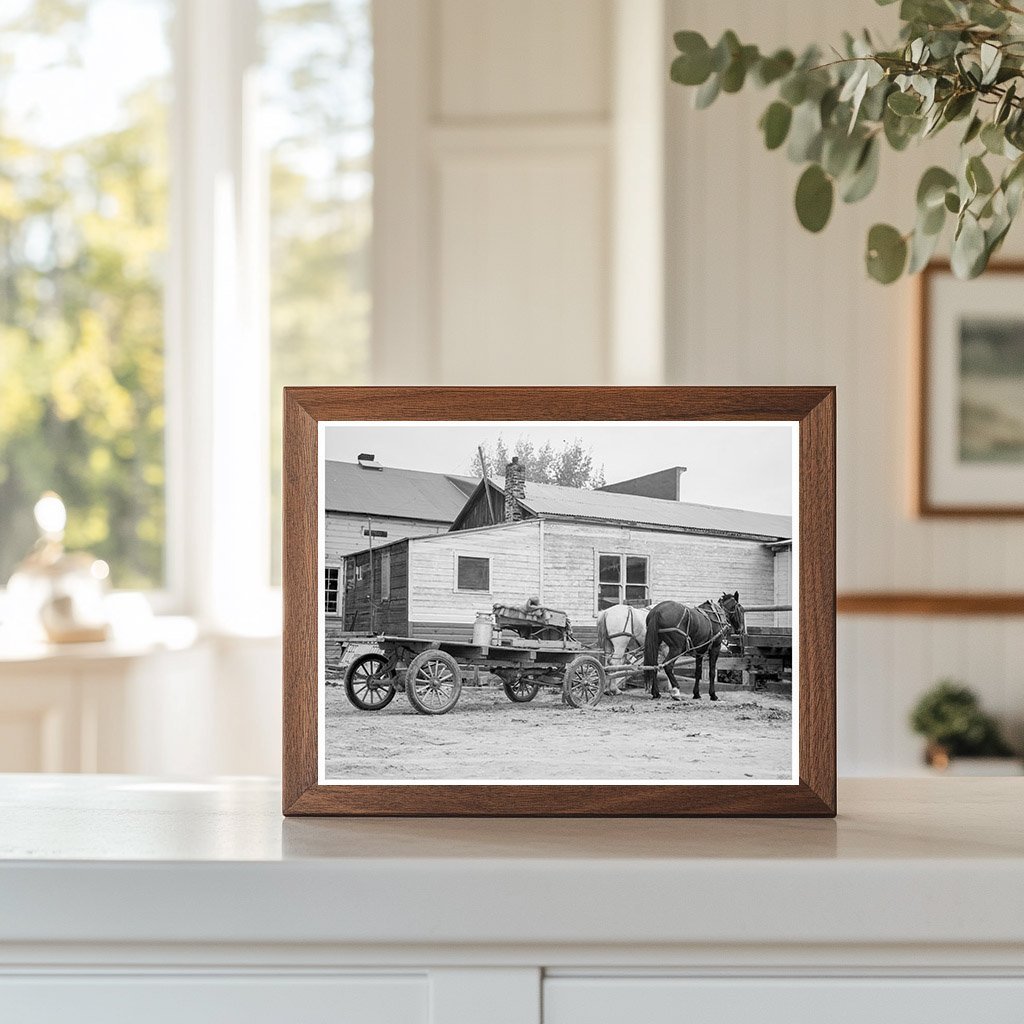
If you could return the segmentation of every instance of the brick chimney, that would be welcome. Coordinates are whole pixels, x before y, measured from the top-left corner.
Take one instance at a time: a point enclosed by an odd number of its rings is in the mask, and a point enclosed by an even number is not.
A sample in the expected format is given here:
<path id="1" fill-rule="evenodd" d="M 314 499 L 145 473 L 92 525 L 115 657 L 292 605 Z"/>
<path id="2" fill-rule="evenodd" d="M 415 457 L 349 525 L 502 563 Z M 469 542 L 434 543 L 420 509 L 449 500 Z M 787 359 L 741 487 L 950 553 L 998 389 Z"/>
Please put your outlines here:
<path id="1" fill-rule="evenodd" d="M 523 514 L 520 502 L 525 501 L 525 466 L 519 462 L 518 457 L 513 457 L 505 470 L 505 522 L 517 522 L 522 520 Z"/>

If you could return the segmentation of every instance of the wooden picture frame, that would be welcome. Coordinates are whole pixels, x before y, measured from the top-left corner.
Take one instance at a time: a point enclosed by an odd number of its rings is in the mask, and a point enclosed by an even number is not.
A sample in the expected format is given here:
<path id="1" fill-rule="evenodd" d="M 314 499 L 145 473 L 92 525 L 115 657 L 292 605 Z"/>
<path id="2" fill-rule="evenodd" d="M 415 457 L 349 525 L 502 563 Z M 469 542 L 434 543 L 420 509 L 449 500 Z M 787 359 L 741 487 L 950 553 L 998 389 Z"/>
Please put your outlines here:
<path id="1" fill-rule="evenodd" d="M 283 660 L 283 812 L 287 815 L 426 816 L 832 816 L 836 814 L 835 629 L 835 389 L 830 387 L 586 387 L 580 388 L 308 387 L 284 389 L 283 554 L 284 655 Z M 797 643 L 799 663 L 797 770 L 791 783 L 697 785 L 569 784 L 530 785 L 448 784 L 326 785 L 319 781 L 318 709 L 319 603 L 318 441 L 321 422 L 348 421 L 789 421 L 796 424 L 799 472 L 798 491 L 799 594 Z"/>
<path id="2" fill-rule="evenodd" d="M 993 261 L 987 268 L 983 277 L 974 281 L 960 282 L 953 278 L 949 262 L 936 260 L 924 268 L 917 280 L 917 333 L 912 371 L 916 392 L 916 413 L 914 420 L 912 487 L 912 510 L 920 518 L 1004 518 L 1024 516 L 1024 502 L 986 502 L 978 499 L 979 490 L 971 490 L 971 497 L 958 500 L 936 494 L 936 456 L 931 450 L 938 414 L 934 393 L 936 376 L 942 377 L 934 348 L 935 333 L 942 318 L 936 299 L 936 287 L 940 282 L 948 281 L 967 295 L 979 293 L 1003 282 L 1007 276 L 1024 277 L 1024 261 Z M 1017 298 L 1008 294 L 1008 301 L 1016 304 Z M 1024 463 L 1019 471 L 1024 479 Z M 1024 280 L 1017 282 L 1018 290 Z"/>

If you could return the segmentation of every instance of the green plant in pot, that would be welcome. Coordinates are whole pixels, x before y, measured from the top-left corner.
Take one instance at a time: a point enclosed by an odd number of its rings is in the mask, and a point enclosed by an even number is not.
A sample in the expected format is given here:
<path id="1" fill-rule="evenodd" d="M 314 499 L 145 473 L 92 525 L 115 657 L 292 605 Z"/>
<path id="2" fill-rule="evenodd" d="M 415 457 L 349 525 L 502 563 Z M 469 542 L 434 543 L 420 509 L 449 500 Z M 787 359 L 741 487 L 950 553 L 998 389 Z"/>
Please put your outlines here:
<path id="1" fill-rule="evenodd" d="M 813 45 L 799 56 L 785 48 L 766 55 L 727 30 L 713 47 L 698 32 L 682 31 L 674 34 L 679 55 L 670 66 L 673 81 L 696 88 L 695 106 L 705 109 L 722 93 L 736 93 L 749 83 L 775 92 L 758 123 L 769 151 L 785 146 L 789 160 L 806 166 L 796 186 L 795 205 L 799 221 L 809 232 L 821 231 L 829 221 L 837 195 L 846 203 L 859 202 L 871 192 L 878 180 L 882 145 L 898 151 L 948 129 L 962 132 L 957 166 L 929 168 L 921 178 L 909 229 L 876 223 L 868 233 L 865 259 L 868 273 L 884 285 L 922 269 L 931 258 L 947 225 L 952 224 L 951 264 L 958 277 L 972 279 L 983 272 L 992 254 L 999 249 L 1024 199 L 1024 0 L 900 0 L 898 43 L 880 47 L 865 30 L 858 38 L 846 32 L 839 45 L 826 52 Z M 898 0 L 875 0 L 882 7 Z"/>
<path id="2" fill-rule="evenodd" d="M 1014 752 L 1005 741 L 995 720 L 981 709 L 977 696 L 971 689 L 951 680 L 943 680 L 923 695 L 911 714 L 910 723 L 914 731 L 927 739 L 925 761 L 934 767 L 946 768 L 953 757 L 1012 757 Z"/>

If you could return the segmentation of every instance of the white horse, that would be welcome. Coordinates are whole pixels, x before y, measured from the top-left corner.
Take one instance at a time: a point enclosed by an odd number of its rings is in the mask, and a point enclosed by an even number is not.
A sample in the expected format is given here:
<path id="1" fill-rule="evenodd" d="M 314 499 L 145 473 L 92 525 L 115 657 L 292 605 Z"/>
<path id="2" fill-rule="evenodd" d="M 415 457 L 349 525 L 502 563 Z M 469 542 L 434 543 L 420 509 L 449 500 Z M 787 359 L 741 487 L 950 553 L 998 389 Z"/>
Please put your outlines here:
<path id="1" fill-rule="evenodd" d="M 597 643 L 604 652 L 610 666 L 625 666 L 643 654 L 646 632 L 646 610 L 634 608 L 628 605 L 618 604 L 602 610 L 597 616 Z M 612 694 L 618 693 L 623 675 L 609 677 L 608 692 Z"/>

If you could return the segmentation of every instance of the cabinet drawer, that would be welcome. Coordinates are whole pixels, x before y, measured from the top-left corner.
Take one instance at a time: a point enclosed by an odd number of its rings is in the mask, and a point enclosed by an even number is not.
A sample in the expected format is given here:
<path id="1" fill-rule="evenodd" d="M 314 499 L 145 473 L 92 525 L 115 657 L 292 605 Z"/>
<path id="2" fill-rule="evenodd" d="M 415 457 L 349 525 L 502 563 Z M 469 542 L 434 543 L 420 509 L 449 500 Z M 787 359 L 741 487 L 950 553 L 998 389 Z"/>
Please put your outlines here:
<path id="1" fill-rule="evenodd" d="M 428 985 L 425 975 L 337 975 L 327 976 L 279 975 L 264 977 L 254 975 L 201 975 L 129 975 L 0 977 L 0 1020 L 29 1024 L 52 1024 L 56 1021 L 74 1021 L 78 1024 L 119 1024 L 123 1021 L 143 1021 L 147 1024 L 315 1024 L 423 1024 L 428 1021 Z"/>
<path id="2" fill-rule="evenodd" d="M 1024 978 L 901 979 L 799 978 L 794 979 L 647 977 L 555 977 L 549 977 L 544 984 L 544 1024 L 673 1024 L 689 1019 L 705 1024 L 732 1024 L 746 1020 L 767 1024 L 792 1024 L 796 1021 L 813 1021 L 817 1024 L 955 1024 L 972 1019 L 990 1024 L 1020 1024 L 1024 1017 Z"/>

